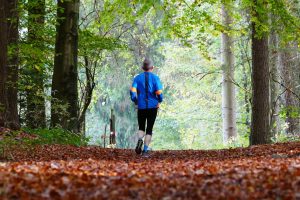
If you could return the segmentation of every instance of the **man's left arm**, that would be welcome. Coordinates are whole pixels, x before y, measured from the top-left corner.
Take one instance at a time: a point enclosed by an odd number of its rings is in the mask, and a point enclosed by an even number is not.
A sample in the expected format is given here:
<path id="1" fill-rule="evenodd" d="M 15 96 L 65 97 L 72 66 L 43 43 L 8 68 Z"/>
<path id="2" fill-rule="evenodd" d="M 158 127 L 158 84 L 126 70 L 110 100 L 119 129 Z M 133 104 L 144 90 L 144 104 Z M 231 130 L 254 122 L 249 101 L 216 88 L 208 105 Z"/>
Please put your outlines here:
<path id="1" fill-rule="evenodd" d="M 130 89 L 130 93 L 131 99 L 136 105 L 137 103 L 137 99 L 138 101 L 137 96 L 137 83 L 135 78 Z"/>
<path id="2" fill-rule="evenodd" d="M 161 82 L 159 78 L 160 77 L 157 77 L 156 82 L 156 89 L 155 93 L 158 99 L 159 104 L 160 103 L 163 101 L 163 92 L 162 94 L 163 88 Z"/>

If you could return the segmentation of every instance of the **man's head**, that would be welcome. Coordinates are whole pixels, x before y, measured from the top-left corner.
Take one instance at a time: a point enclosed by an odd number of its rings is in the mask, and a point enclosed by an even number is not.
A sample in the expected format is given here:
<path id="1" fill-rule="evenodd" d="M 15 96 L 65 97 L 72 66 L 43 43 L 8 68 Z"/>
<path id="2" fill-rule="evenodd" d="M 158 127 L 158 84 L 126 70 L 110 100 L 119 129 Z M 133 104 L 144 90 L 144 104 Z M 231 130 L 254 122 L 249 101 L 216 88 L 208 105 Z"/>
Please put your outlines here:
<path id="1" fill-rule="evenodd" d="M 143 62 L 142 69 L 145 71 L 149 71 L 153 70 L 153 65 L 150 59 L 146 58 L 145 59 Z"/>

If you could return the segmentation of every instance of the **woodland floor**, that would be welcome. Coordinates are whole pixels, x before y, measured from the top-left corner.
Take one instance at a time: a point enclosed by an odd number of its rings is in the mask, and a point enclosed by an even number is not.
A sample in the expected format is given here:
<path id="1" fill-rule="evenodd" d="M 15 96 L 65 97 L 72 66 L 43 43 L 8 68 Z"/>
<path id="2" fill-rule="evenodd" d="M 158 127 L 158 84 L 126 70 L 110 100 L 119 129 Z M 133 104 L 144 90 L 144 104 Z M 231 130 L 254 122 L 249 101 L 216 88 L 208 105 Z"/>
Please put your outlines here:
<path id="1" fill-rule="evenodd" d="M 94 147 L 79 147 L 55 145 L 47 146 L 39 146 L 29 152 L 19 151 L 12 152 L 13 160 L 0 162 L 0 199 L 127 199 L 258 199 L 300 199 L 300 143 L 283 143 L 279 144 L 256 146 L 248 148 L 241 148 L 225 150 L 196 151 L 192 150 L 182 151 L 154 151 L 149 159 L 135 155 L 134 150 L 105 149 Z"/>

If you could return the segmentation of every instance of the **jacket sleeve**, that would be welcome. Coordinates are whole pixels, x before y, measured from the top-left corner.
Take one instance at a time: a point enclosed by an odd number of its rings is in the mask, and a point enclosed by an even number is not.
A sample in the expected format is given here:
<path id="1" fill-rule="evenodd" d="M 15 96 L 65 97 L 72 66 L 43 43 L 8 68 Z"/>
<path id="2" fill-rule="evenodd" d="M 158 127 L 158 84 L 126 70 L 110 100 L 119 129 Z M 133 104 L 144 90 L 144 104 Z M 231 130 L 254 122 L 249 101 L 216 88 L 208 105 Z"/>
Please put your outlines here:
<path id="1" fill-rule="evenodd" d="M 160 104 L 163 100 L 163 96 L 162 91 L 163 88 L 160 80 L 158 76 L 156 79 L 156 85 L 155 83 L 156 88 L 155 89 L 155 93 Z"/>
<path id="2" fill-rule="evenodd" d="M 130 93 L 131 99 L 136 105 L 137 103 L 137 99 L 138 101 L 137 94 L 137 84 L 136 79 L 134 79 L 132 85 L 130 89 Z"/>

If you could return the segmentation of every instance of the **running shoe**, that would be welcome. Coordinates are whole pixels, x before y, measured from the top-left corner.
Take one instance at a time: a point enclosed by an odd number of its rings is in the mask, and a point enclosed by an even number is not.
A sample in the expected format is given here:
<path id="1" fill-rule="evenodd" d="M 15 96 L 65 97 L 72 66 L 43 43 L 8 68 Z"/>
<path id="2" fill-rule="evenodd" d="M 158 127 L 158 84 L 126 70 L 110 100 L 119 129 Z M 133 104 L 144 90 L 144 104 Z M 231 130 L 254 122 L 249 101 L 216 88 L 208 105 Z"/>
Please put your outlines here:
<path id="1" fill-rule="evenodd" d="M 141 154 L 142 152 L 143 140 L 141 139 L 139 139 L 137 143 L 137 145 L 135 149 L 135 151 L 137 154 Z"/>
<path id="2" fill-rule="evenodd" d="M 150 157 L 150 151 L 149 150 L 147 151 L 142 151 L 142 156 L 148 158 L 146 157 Z"/>

